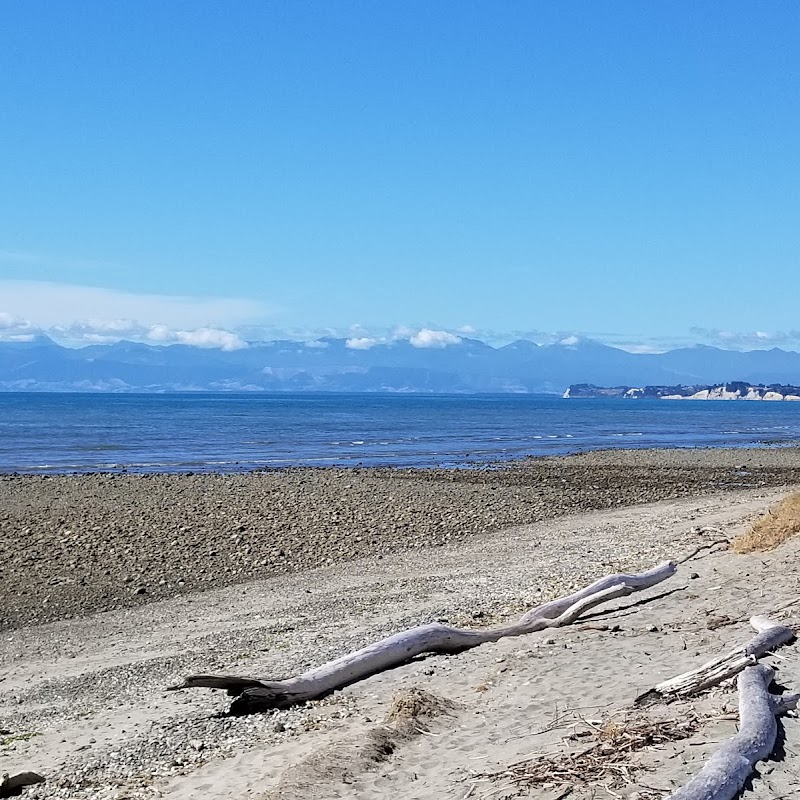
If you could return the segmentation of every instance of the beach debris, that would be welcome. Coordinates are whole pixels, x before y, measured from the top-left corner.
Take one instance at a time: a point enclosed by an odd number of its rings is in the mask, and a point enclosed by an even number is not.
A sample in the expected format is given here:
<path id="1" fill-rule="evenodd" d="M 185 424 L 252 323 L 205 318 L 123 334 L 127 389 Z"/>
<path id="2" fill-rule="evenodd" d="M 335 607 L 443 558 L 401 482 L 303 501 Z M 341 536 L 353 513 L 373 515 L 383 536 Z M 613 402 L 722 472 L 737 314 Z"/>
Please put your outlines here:
<path id="1" fill-rule="evenodd" d="M 227 690 L 228 695 L 238 698 L 232 703 L 231 713 L 235 715 L 286 707 L 322 696 L 366 677 L 400 665 L 423 653 L 457 653 L 484 643 L 570 624 L 590 609 L 610 600 L 652 587 L 675 574 L 678 565 L 668 561 L 642 573 L 609 575 L 580 590 L 530 610 L 516 622 L 508 625 L 481 630 L 462 629 L 439 623 L 433 623 L 405 630 L 294 677 L 277 681 L 263 680 L 259 678 L 219 675 L 193 675 L 168 690 L 202 687 Z"/>
<path id="2" fill-rule="evenodd" d="M 7 773 L 3 773 L 0 782 L 0 798 L 20 796 L 25 787 L 45 782 L 45 778 L 34 772 L 29 771 L 16 774 L 11 776 Z"/>
<path id="3" fill-rule="evenodd" d="M 724 680 L 734 676 L 746 668 L 756 664 L 759 657 L 772 650 L 793 640 L 795 636 L 794 628 L 774 622 L 763 616 L 755 616 L 750 619 L 750 624 L 758 633 L 751 640 L 723 655 L 713 659 L 694 669 L 660 683 L 637 697 L 634 703 L 641 704 L 661 699 L 667 700 L 688 697 L 720 683 Z"/>
<path id="4" fill-rule="evenodd" d="M 738 675 L 739 711 L 740 724 L 739 732 L 725 743 L 690 781 L 671 795 L 668 800 L 731 800 L 739 793 L 758 761 L 766 759 L 774 749 L 778 733 L 777 716 L 795 708 L 800 700 L 800 694 L 778 695 L 769 693 L 769 687 L 774 675 L 773 669 L 767 665 L 759 664 L 747 667 Z"/>
<path id="5" fill-rule="evenodd" d="M 688 714 L 676 719 L 653 720 L 638 716 L 597 724 L 586 722 L 590 729 L 574 733 L 564 740 L 568 742 L 592 742 L 581 750 L 539 755 L 522 760 L 500 770 L 480 774 L 474 777 L 473 782 L 489 781 L 500 782 L 520 794 L 535 789 L 598 785 L 610 790 L 633 784 L 636 773 L 644 769 L 641 764 L 631 758 L 638 751 L 691 737 L 701 727 L 702 721 L 696 714 Z"/>
<path id="6" fill-rule="evenodd" d="M 749 531 L 735 538 L 731 544 L 733 550 L 740 554 L 744 554 L 756 552 L 771 551 L 794 536 L 800 533 L 800 491 L 786 497 L 759 519 L 754 522 Z"/>

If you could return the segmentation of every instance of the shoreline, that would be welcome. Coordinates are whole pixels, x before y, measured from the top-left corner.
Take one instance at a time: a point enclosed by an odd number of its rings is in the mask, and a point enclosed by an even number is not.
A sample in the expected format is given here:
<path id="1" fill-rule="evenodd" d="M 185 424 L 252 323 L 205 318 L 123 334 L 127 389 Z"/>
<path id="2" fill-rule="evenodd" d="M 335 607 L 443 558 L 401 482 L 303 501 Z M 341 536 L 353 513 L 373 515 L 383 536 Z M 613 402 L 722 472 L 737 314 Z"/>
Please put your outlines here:
<path id="1" fill-rule="evenodd" d="M 57 466 L 48 464 L 37 466 L 19 467 L 0 466 L 0 479 L 22 477 L 64 477 L 86 475 L 245 475 L 303 470 L 381 470 L 468 471 L 512 469 L 536 461 L 618 452 L 641 453 L 697 452 L 793 450 L 800 451 L 800 440 L 776 437 L 750 440 L 742 443 L 669 445 L 610 445 L 566 446 L 554 448 L 555 452 L 527 453 L 511 453 L 505 458 L 495 450 L 482 457 L 475 457 L 470 453 L 448 455 L 437 463 L 429 463 L 426 456 L 417 465 L 398 460 L 380 461 L 378 457 L 353 460 L 330 458 L 308 459 L 307 463 L 287 461 L 273 465 L 245 461 L 188 461 L 171 464 L 157 463 L 128 463 L 81 466 L 77 464 Z M 551 437 L 563 441 L 572 437 Z"/>
<path id="2" fill-rule="evenodd" d="M 517 467 L 539 460 L 569 458 L 586 454 L 602 454 L 620 452 L 684 452 L 725 451 L 800 450 L 800 441 L 776 438 L 749 441 L 741 444 L 729 443 L 719 445 L 705 444 L 694 445 L 636 446 L 581 446 L 552 453 L 510 454 L 506 459 L 493 453 L 485 458 L 473 458 L 468 452 L 460 460 L 455 454 L 438 463 L 410 464 L 369 459 L 350 462 L 333 458 L 325 459 L 333 463 L 303 463 L 287 462 L 274 465 L 254 465 L 237 461 L 223 462 L 177 462 L 171 465 L 161 464 L 115 464 L 86 466 L 72 465 L 66 466 L 0 467 L 0 479 L 8 477 L 54 477 L 124 475 L 140 476 L 199 475 L 244 475 L 302 470 L 315 471 L 339 470 L 460 471 L 498 470 Z"/>
<path id="3" fill-rule="evenodd" d="M 689 448 L 587 451 L 567 456 L 537 457 L 501 464 L 492 469 L 308 468 L 243 473 L 0 475 L 0 563 L 4 564 L 0 595 L 0 631 L 100 612 L 128 608 L 176 596 L 353 561 L 365 557 L 386 558 L 405 551 L 463 542 L 516 526 L 542 522 L 585 511 L 609 509 L 745 489 L 800 486 L 800 447 L 778 448 Z"/>

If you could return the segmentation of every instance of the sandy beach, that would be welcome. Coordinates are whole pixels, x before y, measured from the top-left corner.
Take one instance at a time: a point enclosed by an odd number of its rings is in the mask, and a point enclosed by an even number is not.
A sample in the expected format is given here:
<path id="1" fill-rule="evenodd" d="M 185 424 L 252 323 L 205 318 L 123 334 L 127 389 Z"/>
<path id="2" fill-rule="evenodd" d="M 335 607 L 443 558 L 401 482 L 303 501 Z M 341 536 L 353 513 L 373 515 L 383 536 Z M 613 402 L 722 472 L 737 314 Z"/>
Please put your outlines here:
<path id="1" fill-rule="evenodd" d="M 529 792 L 509 779 L 506 767 L 534 754 L 555 755 L 588 740 L 595 728 L 633 715 L 632 700 L 639 692 L 751 638 L 747 618 L 761 612 L 783 621 L 798 614 L 800 545 L 795 539 L 768 554 L 737 555 L 717 543 L 738 533 L 800 483 L 800 450 L 616 451 L 518 463 L 506 469 L 465 471 L 309 470 L 244 475 L 3 477 L 0 481 L 3 579 L 0 655 L 0 766 L 3 771 L 36 770 L 49 782 L 25 791 L 31 798 L 383 798 L 504 798 Z M 701 548 L 670 580 L 642 594 L 609 603 L 576 625 L 481 646 L 458 655 L 421 658 L 294 709 L 241 717 L 226 716 L 231 700 L 214 690 L 164 691 L 189 673 L 214 673 L 286 677 L 412 625 L 438 620 L 465 627 L 481 627 L 516 618 L 525 610 L 611 573 L 644 570 L 667 558 L 679 560 Z M 725 686 L 690 701 L 645 710 L 650 717 L 699 720 L 690 738 L 636 752 L 623 784 L 572 786 L 572 796 L 661 797 L 682 783 L 735 727 L 736 692 Z M 397 694 L 414 688 L 438 697 L 440 714 L 380 751 L 373 746 Z M 784 759 L 769 763 L 751 788 L 754 797 L 782 796 L 799 783 L 800 725 L 785 717 Z M 788 690 L 800 690 L 800 659 L 794 645 L 769 658 Z M 531 786 L 530 796 L 556 798 L 564 786 Z"/>

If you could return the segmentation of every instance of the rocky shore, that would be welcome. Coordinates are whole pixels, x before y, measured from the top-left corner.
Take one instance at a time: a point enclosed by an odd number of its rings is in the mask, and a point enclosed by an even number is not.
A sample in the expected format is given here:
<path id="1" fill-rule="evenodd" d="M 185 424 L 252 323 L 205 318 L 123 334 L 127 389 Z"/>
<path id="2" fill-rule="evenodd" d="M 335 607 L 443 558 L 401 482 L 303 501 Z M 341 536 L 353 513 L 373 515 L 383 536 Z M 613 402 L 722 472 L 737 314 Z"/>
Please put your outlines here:
<path id="1" fill-rule="evenodd" d="M 800 485 L 800 448 L 716 450 L 603 451 L 560 458 L 531 459 L 499 467 L 469 470 L 309 469 L 244 474 L 0 476 L 0 629 L 11 629 L 95 612 L 135 606 L 181 594 L 373 556 L 382 557 L 413 548 L 435 547 L 514 526 L 542 521 L 581 511 L 612 508 L 747 488 Z"/>

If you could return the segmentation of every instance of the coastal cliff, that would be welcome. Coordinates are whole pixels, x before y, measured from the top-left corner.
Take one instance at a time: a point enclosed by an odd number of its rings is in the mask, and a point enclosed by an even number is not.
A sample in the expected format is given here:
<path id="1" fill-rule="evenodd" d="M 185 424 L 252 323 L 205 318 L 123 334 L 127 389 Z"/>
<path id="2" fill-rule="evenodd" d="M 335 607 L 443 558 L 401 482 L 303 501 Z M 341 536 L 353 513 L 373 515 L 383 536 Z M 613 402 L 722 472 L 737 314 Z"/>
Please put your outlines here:
<path id="1" fill-rule="evenodd" d="M 602 387 L 589 384 L 577 384 L 569 386 L 562 396 L 565 398 L 601 398 L 691 400 L 751 400 L 774 401 L 800 401 L 800 386 L 778 384 L 762 385 L 752 385 L 739 381 L 722 384 L 706 385 L 685 385 L 630 387 L 626 386 Z"/>

